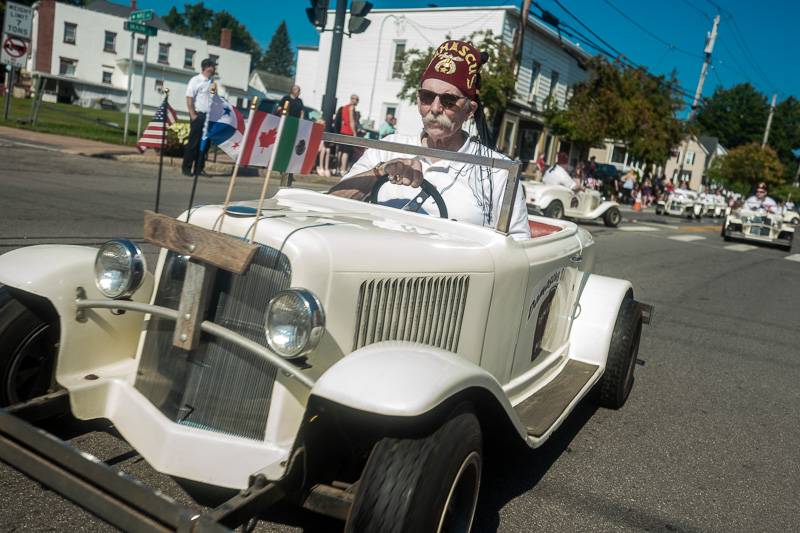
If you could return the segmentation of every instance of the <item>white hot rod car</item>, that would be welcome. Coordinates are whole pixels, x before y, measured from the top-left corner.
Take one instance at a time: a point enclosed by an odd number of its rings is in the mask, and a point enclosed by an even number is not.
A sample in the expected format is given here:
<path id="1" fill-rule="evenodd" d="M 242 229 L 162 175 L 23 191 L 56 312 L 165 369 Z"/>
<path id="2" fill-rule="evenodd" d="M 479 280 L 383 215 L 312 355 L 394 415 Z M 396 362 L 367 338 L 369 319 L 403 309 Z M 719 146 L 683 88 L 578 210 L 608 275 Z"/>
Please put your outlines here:
<path id="1" fill-rule="evenodd" d="M 682 189 L 677 189 L 671 193 L 664 199 L 659 199 L 656 204 L 655 211 L 657 215 L 669 215 L 683 217 L 700 219 L 705 212 L 706 207 L 699 199 L 697 194 L 693 191 Z"/>
<path id="2" fill-rule="evenodd" d="M 750 209 L 746 207 L 739 207 L 730 211 L 726 216 L 721 229 L 721 235 L 726 242 L 735 239 L 777 245 L 792 251 L 800 251 L 800 239 L 796 239 L 795 235 L 800 221 L 796 213 L 787 217 L 785 212 L 772 213 L 764 209 Z"/>
<path id="3" fill-rule="evenodd" d="M 524 182 L 524 188 L 525 198 L 529 213 L 556 219 L 568 218 L 580 221 L 596 220 L 601 218 L 606 226 L 617 227 L 622 220 L 618 202 L 604 200 L 598 191 L 588 189 L 574 192 L 562 186 L 544 184 L 540 182 Z"/>
<path id="4" fill-rule="evenodd" d="M 424 181 L 423 188 L 440 206 L 441 218 L 304 190 L 282 189 L 258 211 L 255 202 L 197 207 L 177 219 L 146 212 L 144 239 L 162 247 L 153 275 L 145 266 L 142 252 L 131 240 L 113 240 L 96 249 L 82 246 L 30 246 L 0 255 L 0 453 L 0 458 L 122 529 L 217 531 L 242 524 L 279 498 L 344 520 L 347 532 L 469 532 L 474 517 L 484 462 L 485 441 L 507 433 L 536 448 L 546 441 L 585 396 L 609 408 L 620 408 L 631 393 L 643 321 L 648 323 L 652 307 L 637 302 L 630 282 L 592 273 L 596 247 L 590 234 L 571 222 L 531 217 L 532 239 L 516 240 L 507 234 L 519 178 L 519 163 L 326 133 L 325 140 L 508 169 L 509 177 L 495 229 L 448 220 L 443 198 Z M 192 512 L 31 425 L 63 408 L 81 420 L 105 418 L 156 471 L 172 477 L 200 502 L 223 504 L 205 513 Z"/>

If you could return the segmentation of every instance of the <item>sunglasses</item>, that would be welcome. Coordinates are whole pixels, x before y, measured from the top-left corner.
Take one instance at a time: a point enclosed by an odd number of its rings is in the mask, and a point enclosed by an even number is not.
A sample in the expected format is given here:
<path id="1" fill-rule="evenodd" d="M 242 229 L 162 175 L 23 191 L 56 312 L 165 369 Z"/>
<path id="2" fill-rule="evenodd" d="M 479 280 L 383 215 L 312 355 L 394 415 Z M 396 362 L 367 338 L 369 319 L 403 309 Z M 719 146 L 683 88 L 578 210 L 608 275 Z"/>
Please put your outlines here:
<path id="1" fill-rule="evenodd" d="M 419 99 L 422 104 L 427 106 L 432 105 L 437 96 L 439 99 L 440 103 L 445 109 L 452 110 L 458 108 L 458 102 L 465 97 L 447 93 L 438 93 L 424 89 L 418 89 L 417 94 Z"/>

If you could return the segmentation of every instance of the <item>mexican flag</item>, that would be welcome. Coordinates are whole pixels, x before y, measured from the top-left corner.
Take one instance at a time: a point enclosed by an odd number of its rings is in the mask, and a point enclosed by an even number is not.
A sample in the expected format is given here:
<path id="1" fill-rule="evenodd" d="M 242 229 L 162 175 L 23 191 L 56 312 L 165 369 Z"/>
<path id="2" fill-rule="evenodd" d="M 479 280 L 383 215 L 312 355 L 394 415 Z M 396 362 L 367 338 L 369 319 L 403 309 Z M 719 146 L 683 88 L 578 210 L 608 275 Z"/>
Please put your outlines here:
<path id="1" fill-rule="evenodd" d="M 286 116 L 280 138 L 277 138 L 281 117 L 268 113 L 262 109 L 258 109 L 252 118 L 240 164 L 244 166 L 260 166 L 267 167 L 275 151 L 275 161 L 272 169 L 279 172 L 296 173 L 309 173 L 314 165 L 323 133 L 324 125 L 307 120 Z"/>

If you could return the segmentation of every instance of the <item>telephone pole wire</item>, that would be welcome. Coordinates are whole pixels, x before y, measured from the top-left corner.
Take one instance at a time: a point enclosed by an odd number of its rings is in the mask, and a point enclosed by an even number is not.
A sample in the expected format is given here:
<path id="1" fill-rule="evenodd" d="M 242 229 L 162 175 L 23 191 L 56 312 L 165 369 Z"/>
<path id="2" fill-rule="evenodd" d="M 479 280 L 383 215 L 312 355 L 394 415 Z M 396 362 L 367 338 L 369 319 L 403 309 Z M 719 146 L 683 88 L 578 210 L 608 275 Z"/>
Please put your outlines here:
<path id="1" fill-rule="evenodd" d="M 770 110 L 763 138 L 762 144 L 762 148 L 766 146 L 768 141 L 771 125 L 772 120 L 776 104 L 777 94 L 773 94 Z"/>
<path id="2" fill-rule="evenodd" d="M 702 95 L 702 90 L 711 60 L 711 56 L 717 35 L 718 27 L 720 20 L 719 13 L 714 18 L 711 32 L 708 35 L 704 51 L 705 58 L 702 66 L 699 80 L 688 119 L 690 122 L 695 116 L 697 111 L 698 103 Z"/>

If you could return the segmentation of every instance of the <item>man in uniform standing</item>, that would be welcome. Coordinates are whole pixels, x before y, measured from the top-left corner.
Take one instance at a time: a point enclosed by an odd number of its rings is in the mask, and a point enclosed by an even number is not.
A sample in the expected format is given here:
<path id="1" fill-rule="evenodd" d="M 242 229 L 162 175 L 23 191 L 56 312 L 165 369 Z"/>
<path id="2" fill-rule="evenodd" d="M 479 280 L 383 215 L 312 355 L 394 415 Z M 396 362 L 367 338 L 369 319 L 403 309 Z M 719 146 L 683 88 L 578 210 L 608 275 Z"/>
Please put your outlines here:
<path id="1" fill-rule="evenodd" d="M 191 78 L 187 86 L 186 93 L 187 108 L 190 116 L 190 132 L 184 154 L 182 169 L 183 175 L 191 176 L 195 170 L 199 174 L 204 174 L 204 164 L 208 146 L 203 154 L 199 154 L 200 144 L 211 97 L 210 91 L 217 65 L 214 59 L 208 58 L 201 61 L 201 73 Z"/>

